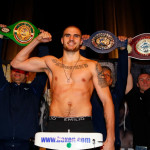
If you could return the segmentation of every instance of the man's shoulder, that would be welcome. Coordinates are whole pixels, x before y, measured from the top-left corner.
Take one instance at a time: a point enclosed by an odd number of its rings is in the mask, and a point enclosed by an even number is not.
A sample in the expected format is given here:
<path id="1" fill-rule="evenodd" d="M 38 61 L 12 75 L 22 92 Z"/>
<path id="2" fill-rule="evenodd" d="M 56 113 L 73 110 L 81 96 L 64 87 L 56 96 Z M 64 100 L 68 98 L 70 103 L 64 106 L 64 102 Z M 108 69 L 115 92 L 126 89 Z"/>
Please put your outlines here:
<path id="1" fill-rule="evenodd" d="M 98 64 L 99 65 L 101 64 L 99 63 L 98 62 L 98 61 L 86 58 L 82 58 L 84 59 L 81 59 L 82 64 L 86 65 L 87 67 L 88 65 L 88 69 L 93 70 L 94 68 L 94 71 Z"/>
<path id="2" fill-rule="evenodd" d="M 50 55 L 46 55 L 48 56 L 41 57 L 43 58 L 45 62 L 48 62 L 46 63 L 53 61 L 51 62 L 55 62 L 59 60 L 59 59 L 54 56 Z"/>
<path id="3" fill-rule="evenodd" d="M 56 57 L 51 55 L 49 55 L 41 57 L 44 59 L 54 59 L 52 58 L 58 59 Z"/>
<path id="4" fill-rule="evenodd" d="M 87 63 L 91 64 L 92 65 L 93 64 L 94 65 L 98 63 L 98 61 L 92 59 L 86 58 L 82 56 L 81 55 L 81 60 L 86 62 Z"/>

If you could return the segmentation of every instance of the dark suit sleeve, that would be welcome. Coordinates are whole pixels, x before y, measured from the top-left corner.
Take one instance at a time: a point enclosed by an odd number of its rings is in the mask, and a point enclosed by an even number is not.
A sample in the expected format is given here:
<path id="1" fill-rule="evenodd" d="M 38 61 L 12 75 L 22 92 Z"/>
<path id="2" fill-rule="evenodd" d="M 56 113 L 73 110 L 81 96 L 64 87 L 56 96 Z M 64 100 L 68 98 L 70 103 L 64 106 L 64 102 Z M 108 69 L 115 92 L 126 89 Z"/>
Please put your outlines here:
<path id="1" fill-rule="evenodd" d="M 150 120 L 150 88 L 144 92 L 144 100 L 145 106 L 147 113 L 147 114 L 149 118 L 149 122 Z"/>
<path id="2" fill-rule="evenodd" d="M 2 39 L 0 37 L 0 90 L 2 90 L 2 89 L 7 82 L 6 78 L 5 78 L 2 66 L 2 61 L 1 57 L 2 47 Z"/>
<path id="3" fill-rule="evenodd" d="M 117 79 L 113 93 L 117 98 L 118 100 L 116 103 L 119 105 L 124 96 L 127 82 L 128 70 L 128 53 L 126 49 L 124 50 L 119 50 L 119 55 L 117 69 Z"/>

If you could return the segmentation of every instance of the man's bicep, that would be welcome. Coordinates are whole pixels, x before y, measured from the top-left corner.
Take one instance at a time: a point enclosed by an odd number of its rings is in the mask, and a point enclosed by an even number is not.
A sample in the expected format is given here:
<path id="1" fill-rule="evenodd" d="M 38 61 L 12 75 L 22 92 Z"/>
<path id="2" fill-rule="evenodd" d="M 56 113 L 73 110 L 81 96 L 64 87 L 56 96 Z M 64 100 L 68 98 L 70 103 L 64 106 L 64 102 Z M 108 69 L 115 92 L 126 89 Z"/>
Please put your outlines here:
<path id="1" fill-rule="evenodd" d="M 31 58 L 26 61 L 25 61 L 23 65 L 25 65 L 23 67 L 26 71 L 35 72 L 44 72 L 44 69 L 48 68 L 47 67 L 45 63 L 45 61 L 44 57 L 41 58 L 37 57 L 33 57 Z"/>
<path id="2" fill-rule="evenodd" d="M 35 57 L 31 57 L 33 58 L 30 58 L 22 62 L 17 63 L 13 64 L 11 64 L 13 67 L 21 70 L 32 72 L 43 72 L 44 71 L 44 67 L 46 67 L 44 58 Z"/>
<path id="3" fill-rule="evenodd" d="M 93 75 L 93 80 L 94 86 L 96 90 L 98 95 L 102 102 L 109 97 L 110 98 L 111 96 L 110 91 L 104 76 L 101 65 L 97 62 L 95 66 L 95 69 Z"/>
<path id="4" fill-rule="evenodd" d="M 93 75 L 93 77 L 94 85 L 99 86 L 102 88 L 103 88 L 107 87 L 107 83 L 104 76 L 101 65 L 97 62 L 98 63 L 96 63 L 94 68 L 95 68 L 93 72 L 94 72 Z"/>

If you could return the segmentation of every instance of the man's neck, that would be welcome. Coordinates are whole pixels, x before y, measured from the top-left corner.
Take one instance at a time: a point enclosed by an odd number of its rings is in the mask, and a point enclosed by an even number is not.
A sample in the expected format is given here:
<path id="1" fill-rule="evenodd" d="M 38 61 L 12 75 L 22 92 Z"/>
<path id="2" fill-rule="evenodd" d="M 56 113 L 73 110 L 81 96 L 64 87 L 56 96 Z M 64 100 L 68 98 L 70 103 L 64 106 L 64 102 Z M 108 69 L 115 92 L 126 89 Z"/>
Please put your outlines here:
<path id="1" fill-rule="evenodd" d="M 70 52 L 66 51 L 68 52 L 64 51 L 63 56 L 62 58 L 64 62 L 75 62 L 79 59 L 80 55 L 79 51 L 74 52 Z"/>

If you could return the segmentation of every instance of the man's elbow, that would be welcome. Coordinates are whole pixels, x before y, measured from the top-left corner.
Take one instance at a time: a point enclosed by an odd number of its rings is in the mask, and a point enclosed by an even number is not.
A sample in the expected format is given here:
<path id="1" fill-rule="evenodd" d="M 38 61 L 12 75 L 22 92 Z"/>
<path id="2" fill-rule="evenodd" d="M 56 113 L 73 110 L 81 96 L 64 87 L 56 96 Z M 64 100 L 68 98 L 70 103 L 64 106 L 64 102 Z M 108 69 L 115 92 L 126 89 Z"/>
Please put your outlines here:
<path id="1" fill-rule="evenodd" d="M 17 64 L 20 64 L 16 62 L 18 61 L 12 60 L 10 63 L 10 65 L 14 68 L 18 69 L 19 65 Z"/>

